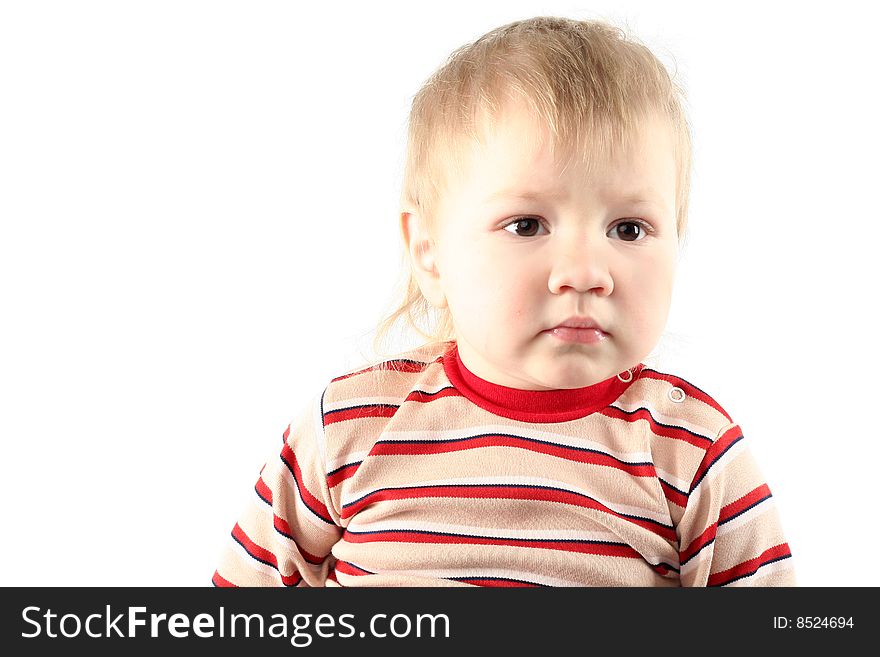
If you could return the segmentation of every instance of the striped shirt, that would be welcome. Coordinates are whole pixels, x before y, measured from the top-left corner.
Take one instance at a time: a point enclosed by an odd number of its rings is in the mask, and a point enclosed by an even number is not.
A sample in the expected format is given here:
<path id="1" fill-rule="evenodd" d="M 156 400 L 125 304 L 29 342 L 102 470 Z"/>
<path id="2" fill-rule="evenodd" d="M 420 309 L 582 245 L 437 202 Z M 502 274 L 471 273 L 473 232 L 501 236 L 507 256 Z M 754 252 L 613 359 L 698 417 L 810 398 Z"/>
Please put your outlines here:
<path id="1" fill-rule="evenodd" d="M 487 382 L 464 368 L 454 342 L 423 346 L 395 358 L 334 378 L 284 433 L 281 448 L 262 469 L 248 507 L 234 527 L 212 581 L 220 586 L 794 586 L 795 578 L 771 493 L 750 454 L 740 428 L 711 396 L 681 378 L 640 365 L 627 372 L 587 388 L 545 391 L 518 390 Z"/>

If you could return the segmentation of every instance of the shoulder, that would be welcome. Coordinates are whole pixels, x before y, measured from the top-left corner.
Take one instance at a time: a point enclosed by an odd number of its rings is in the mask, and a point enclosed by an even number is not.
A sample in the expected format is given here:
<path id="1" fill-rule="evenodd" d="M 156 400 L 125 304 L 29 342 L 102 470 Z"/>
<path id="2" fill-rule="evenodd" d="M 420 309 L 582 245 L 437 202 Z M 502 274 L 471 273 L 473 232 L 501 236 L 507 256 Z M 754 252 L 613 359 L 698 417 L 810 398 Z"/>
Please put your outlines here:
<path id="1" fill-rule="evenodd" d="M 732 417 L 712 394 L 679 375 L 646 366 L 639 371 L 634 382 L 616 403 L 634 410 L 641 408 L 648 412 L 656 422 L 663 426 L 683 429 L 706 441 L 706 447 L 735 423 Z"/>
<path id="2" fill-rule="evenodd" d="M 325 434 L 337 444 L 349 441 L 344 437 L 356 430 L 359 434 L 376 437 L 405 401 L 413 396 L 421 397 L 434 394 L 450 385 L 443 369 L 443 356 L 450 347 L 449 343 L 438 343 L 413 349 L 383 360 L 367 364 L 336 376 L 326 386 L 320 398 L 319 411 Z"/>
<path id="3" fill-rule="evenodd" d="M 390 400 L 398 398 L 405 399 L 410 392 L 438 372 L 443 370 L 442 359 L 449 347 L 448 342 L 424 346 L 401 353 L 389 358 L 364 365 L 334 377 L 326 387 L 323 397 L 324 413 L 339 411 L 338 406 L 350 406 L 365 402 L 381 405 L 381 399 L 386 398 Z"/>
<path id="4" fill-rule="evenodd" d="M 689 493 L 707 465 L 737 442 L 741 448 L 742 432 L 730 415 L 711 393 L 679 375 L 644 366 L 624 394 L 614 402 L 615 411 L 633 423 L 643 420 L 642 427 L 647 432 L 651 455 L 667 499 L 682 507 L 686 504 Z"/>

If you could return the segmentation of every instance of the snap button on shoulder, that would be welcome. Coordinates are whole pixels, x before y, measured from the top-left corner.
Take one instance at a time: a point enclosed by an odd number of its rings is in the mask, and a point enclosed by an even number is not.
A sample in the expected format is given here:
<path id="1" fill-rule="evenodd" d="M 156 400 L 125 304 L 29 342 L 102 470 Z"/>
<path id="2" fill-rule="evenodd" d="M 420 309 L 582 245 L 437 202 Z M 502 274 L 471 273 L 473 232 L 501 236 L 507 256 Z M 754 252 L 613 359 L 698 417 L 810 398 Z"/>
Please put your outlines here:
<path id="1" fill-rule="evenodd" d="M 672 387 L 668 392 L 668 396 L 670 400 L 676 403 L 680 403 L 684 401 L 686 397 L 684 391 L 680 388 L 676 387 Z"/>

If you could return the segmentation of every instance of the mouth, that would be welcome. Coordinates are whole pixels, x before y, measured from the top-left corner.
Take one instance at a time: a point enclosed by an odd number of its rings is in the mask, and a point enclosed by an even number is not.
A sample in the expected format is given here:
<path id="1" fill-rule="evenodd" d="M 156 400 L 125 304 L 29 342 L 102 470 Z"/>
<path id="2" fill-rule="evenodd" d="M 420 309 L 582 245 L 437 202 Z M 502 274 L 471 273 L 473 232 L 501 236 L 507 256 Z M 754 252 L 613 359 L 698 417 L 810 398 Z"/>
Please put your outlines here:
<path id="1" fill-rule="evenodd" d="M 549 329 L 545 332 L 564 342 L 587 344 L 595 344 L 601 342 L 607 338 L 608 334 L 596 321 L 589 317 L 583 316 L 574 316 L 565 320 L 555 327 Z"/>
<path id="2" fill-rule="evenodd" d="M 562 325 L 551 329 L 544 331 L 562 342 L 588 344 L 596 344 L 606 340 L 609 335 L 597 327 L 581 328 Z"/>

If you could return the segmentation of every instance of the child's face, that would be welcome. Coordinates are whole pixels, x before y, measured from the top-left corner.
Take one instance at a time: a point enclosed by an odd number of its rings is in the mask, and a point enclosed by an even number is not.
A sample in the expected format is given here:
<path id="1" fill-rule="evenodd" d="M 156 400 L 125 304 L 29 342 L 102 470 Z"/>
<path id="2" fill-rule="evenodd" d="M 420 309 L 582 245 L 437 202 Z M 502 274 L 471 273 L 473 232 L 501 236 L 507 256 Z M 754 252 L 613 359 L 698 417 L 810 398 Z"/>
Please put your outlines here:
<path id="1" fill-rule="evenodd" d="M 519 108 L 513 108 L 498 121 L 483 145 L 474 145 L 461 176 L 451 181 L 438 207 L 436 240 L 420 258 L 425 268 L 416 274 L 428 300 L 438 306 L 447 305 L 453 318 L 460 356 L 466 367 L 488 381 L 509 387 L 537 390 L 581 387 L 596 384 L 643 361 L 658 342 L 669 312 L 678 247 L 675 214 L 676 172 L 671 130 L 662 122 L 648 123 L 631 150 L 610 161 L 597 163 L 592 174 L 575 159 L 566 166 L 554 159 L 544 138 L 548 133 Z M 603 332 L 578 331 L 588 342 L 567 341 L 553 329 L 573 316 L 592 318 Z"/>

